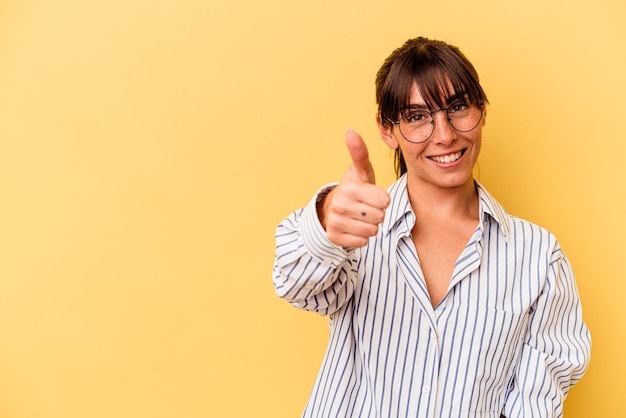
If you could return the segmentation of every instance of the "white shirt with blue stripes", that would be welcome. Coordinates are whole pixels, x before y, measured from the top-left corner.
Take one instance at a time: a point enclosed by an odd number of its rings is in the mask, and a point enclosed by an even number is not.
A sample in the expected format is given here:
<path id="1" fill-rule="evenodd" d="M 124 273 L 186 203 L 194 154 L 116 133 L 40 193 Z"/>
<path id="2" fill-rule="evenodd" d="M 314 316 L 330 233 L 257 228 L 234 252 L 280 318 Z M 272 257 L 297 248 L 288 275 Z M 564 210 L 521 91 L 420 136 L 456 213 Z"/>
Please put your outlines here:
<path id="1" fill-rule="evenodd" d="M 277 229 L 274 283 L 277 294 L 297 307 L 329 316 L 330 338 L 324 360 L 302 417 L 450 418 L 455 417 L 561 417 L 566 393 L 582 376 L 589 362 L 591 342 L 589 331 L 582 319 L 581 304 L 570 264 L 555 238 L 550 232 L 527 221 L 508 215 L 500 204 L 477 182 L 481 221 L 456 263 L 446 297 L 433 309 L 410 233 L 415 221 L 403 176 L 389 188 L 391 203 L 377 234 L 361 249 L 345 249 L 334 245 L 327 239 L 316 213 L 316 195 L 306 207 L 298 210 L 281 222 Z"/>

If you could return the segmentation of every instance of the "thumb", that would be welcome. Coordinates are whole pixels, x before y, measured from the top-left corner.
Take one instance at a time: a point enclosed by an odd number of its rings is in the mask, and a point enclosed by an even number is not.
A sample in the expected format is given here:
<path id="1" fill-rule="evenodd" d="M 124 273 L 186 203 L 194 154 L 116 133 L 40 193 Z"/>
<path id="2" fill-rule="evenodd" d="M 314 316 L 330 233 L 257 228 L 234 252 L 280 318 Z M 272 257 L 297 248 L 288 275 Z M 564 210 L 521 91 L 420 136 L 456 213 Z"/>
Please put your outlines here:
<path id="1" fill-rule="evenodd" d="M 346 144 L 352 160 L 353 168 L 357 173 L 363 182 L 375 184 L 375 176 L 373 167 L 369 159 L 369 154 L 365 143 L 359 134 L 352 129 L 348 129 L 346 133 Z"/>

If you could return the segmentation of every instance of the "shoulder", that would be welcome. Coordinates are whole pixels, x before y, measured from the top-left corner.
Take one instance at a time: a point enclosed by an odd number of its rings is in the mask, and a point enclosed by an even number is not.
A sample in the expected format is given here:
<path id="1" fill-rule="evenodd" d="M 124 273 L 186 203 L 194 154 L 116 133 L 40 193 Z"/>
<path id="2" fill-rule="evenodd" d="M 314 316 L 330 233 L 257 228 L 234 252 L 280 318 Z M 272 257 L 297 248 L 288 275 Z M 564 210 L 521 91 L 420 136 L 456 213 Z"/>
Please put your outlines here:
<path id="1" fill-rule="evenodd" d="M 553 246 L 558 244 L 556 237 L 551 231 L 546 228 L 528 220 L 515 216 L 509 215 L 512 236 L 516 240 L 522 240 L 526 241 L 531 240 L 541 240 L 552 243 Z"/>
<path id="2" fill-rule="evenodd" d="M 508 243 L 518 245 L 522 244 L 535 246 L 539 245 L 545 249 L 558 247 L 558 243 L 554 234 L 546 228 L 528 220 L 508 213 L 505 209 L 487 190 L 484 186 L 477 182 L 476 183 L 480 201 L 480 211 L 483 218 L 489 217 L 495 221 L 501 230 Z"/>

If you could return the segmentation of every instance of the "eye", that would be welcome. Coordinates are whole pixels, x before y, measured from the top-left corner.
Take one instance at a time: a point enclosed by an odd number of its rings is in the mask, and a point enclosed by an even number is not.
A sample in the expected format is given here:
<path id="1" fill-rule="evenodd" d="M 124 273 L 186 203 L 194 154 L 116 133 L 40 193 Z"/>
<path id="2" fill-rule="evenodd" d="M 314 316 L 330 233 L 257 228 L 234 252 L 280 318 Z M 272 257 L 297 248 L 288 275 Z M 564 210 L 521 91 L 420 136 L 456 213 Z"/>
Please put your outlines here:
<path id="1" fill-rule="evenodd" d="M 420 111 L 414 111 L 410 110 L 405 112 L 404 111 L 403 118 L 407 123 L 416 124 L 424 123 L 429 121 L 430 119 L 430 114 Z"/>
<path id="2" fill-rule="evenodd" d="M 449 114 L 450 113 L 461 113 L 467 111 L 471 105 L 467 100 L 458 100 L 450 105 L 448 109 Z"/>

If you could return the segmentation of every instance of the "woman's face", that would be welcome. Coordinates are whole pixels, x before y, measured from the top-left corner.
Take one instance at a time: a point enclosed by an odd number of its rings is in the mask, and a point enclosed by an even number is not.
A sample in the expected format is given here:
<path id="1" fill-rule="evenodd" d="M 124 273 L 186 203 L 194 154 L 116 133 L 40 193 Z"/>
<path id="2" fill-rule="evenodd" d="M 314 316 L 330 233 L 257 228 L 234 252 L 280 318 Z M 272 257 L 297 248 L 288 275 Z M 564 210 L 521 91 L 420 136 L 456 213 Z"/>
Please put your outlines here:
<path id="1" fill-rule="evenodd" d="M 452 127 L 446 117 L 446 111 L 438 111 L 433 114 L 434 122 L 434 130 L 431 137 L 425 142 L 418 144 L 411 143 L 402 136 L 397 125 L 389 127 L 383 126 L 379 119 L 378 123 L 382 138 L 391 149 L 396 149 L 400 147 L 406 164 L 409 184 L 421 183 L 447 188 L 459 187 L 473 181 L 472 172 L 480 151 L 482 130 L 485 123 L 486 109 L 482 104 L 482 119 L 476 128 L 468 132 L 459 132 Z M 410 106 L 425 107 L 426 104 L 415 83 L 411 91 Z M 444 108 L 449 106 L 450 98 L 455 94 L 450 87 L 448 97 L 443 97 Z"/>

